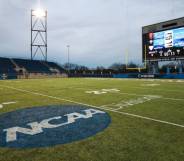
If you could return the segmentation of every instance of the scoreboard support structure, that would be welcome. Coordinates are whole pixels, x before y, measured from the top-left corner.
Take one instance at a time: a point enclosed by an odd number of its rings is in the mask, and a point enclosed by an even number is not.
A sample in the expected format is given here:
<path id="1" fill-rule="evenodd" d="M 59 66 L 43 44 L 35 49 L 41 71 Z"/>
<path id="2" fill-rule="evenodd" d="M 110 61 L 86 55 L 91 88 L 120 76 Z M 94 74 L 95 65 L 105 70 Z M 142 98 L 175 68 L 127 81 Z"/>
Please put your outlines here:
<path id="1" fill-rule="evenodd" d="M 179 63 L 179 73 L 182 74 L 183 73 L 184 61 L 184 60 L 180 60 Z"/>
<path id="2" fill-rule="evenodd" d="M 158 74 L 159 72 L 159 62 L 157 61 L 150 61 L 147 63 L 148 69 L 148 73 L 153 74 Z"/>

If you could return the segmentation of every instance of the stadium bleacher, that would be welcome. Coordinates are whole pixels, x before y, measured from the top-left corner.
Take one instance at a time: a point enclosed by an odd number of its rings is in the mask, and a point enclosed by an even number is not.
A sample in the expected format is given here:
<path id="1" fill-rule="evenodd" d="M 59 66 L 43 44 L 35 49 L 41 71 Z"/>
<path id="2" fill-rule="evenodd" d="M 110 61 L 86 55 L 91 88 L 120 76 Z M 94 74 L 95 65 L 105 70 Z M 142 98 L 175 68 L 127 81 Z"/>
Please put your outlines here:
<path id="1" fill-rule="evenodd" d="M 62 67 L 55 63 L 51 62 L 47 62 L 48 66 L 50 66 L 50 68 L 56 69 L 60 71 L 61 72 L 63 72 L 64 69 Z"/>
<path id="2" fill-rule="evenodd" d="M 65 71 L 64 70 L 64 69 L 57 64 L 53 62 L 49 62 L 36 60 L 18 59 L 0 58 L 0 74 L 20 74 L 20 70 L 26 71 L 26 73 L 32 73 L 49 74 L 54 74 L 58 73 L 59 74 Z"/>
<path id="3" fill-rule="evenodd" d="M 33 60 L 17 59 L 13 59 L 18 66 L 22 68 L 24 68 L 30 73 L 51 73 L 51 72 L 48 67 L 43 64 L 39 61 L 37 60 Z"/>
<path id="4" fill-rule="evenodd" d="M 10 59 L 6 58 L 0 58 L 0 73 L 8 73 L 15 74 L 16 73 L 14 64 L 12 63 Z"/>

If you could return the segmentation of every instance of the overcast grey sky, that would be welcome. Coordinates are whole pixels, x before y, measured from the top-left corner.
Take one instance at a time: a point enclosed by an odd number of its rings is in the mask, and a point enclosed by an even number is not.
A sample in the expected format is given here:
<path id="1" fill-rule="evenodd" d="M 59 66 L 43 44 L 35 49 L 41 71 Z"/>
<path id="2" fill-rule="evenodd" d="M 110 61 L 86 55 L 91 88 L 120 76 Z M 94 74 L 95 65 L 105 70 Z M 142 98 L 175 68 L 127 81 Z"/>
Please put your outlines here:
<path id="1" fill-rule="evenodd" d="M 137 63 L 141 63 L 141 27 L 147 25 L 184 16 L 184 0 L 41 0 L 41 4 L 43 8 L 48 10 L 48 58 L 49 60 L 58 62 L 62 64 L 67 61 L 67 50 L 66 45 L 71 44 L 71 62 L 88 66 L 93 67 L 100 65 L 108 66 L 115 62 L 125 63 L 126 50 L 129 54 L 129 61 L 133 61 Z M 0 0 L 0 57 L 13 57 L 30 58 L 30 12 L 31 8 L 37 8 L 38 4 L 38 0 Z"/>

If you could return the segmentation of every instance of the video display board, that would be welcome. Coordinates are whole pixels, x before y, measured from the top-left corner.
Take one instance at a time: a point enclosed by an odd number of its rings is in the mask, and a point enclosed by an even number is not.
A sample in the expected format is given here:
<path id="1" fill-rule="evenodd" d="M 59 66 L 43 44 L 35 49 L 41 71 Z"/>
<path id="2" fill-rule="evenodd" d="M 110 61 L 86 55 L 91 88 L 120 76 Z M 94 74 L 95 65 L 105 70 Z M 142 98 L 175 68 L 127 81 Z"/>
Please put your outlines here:
<path id="1" fill-rule="evenodd" d="M 144 34 L 143 35 L 143 59 L 145 59 L 145 55 L 147 60 L 154 60 L 165 59 L 180 58 L 184 58 L 184 27 L 178 27 L 180 28 L 175 28 L 167 30 L 156 32 L 151 32 Z"/>

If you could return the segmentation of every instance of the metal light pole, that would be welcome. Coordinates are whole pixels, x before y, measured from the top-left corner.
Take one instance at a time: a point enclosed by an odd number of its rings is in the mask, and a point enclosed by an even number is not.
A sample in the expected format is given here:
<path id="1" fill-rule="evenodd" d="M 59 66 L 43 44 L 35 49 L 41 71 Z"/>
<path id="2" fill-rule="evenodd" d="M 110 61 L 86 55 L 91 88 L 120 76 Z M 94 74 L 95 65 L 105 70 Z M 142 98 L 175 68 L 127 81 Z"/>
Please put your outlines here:
<path id="1" fill-rule="evenodd" d="M 68 53 L 68 73 L 70 73 L 70 45 L 67 45 Z"/>

